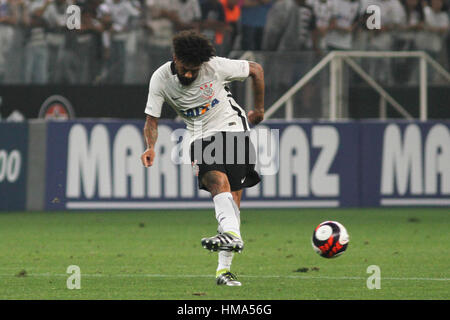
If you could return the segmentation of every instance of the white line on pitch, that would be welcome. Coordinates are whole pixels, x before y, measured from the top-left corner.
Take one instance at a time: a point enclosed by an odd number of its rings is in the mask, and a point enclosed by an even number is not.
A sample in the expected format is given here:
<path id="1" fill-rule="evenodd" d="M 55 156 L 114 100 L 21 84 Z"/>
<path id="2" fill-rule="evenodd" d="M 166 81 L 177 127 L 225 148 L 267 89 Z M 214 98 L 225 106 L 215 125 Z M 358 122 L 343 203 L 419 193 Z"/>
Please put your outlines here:
<path id="1" fill-rule="evenodd" d="M 154 274 L 83 274 L 82 272 L 81 277 L 102 277 L 133 278 L 145 277 L 150 278 L 213 278 L 215 275 L 176 275 Z M 324 276 L 308 276 L 286 275 L 241 275 L 238 277 L 246 278 L 285 279 L 302 279 L 306 280 L 310 279 L 325 280 L 366 280 L 366 277 L 348 277 L 344 276 L 340 277 Z M 409 281 L 450 281 L 450 278 L 437 278 L 403 277 L 382 277 L 382 280 Z M 32 277 L 50 277 L 54 276 L 59 277 L 68 277 L 69 274 L 36 273 L 35 273 L 25 274 L 25 277 L 29 276 Z M 0 274 L 0 277 L 16 277 L 12 274 Z"/>

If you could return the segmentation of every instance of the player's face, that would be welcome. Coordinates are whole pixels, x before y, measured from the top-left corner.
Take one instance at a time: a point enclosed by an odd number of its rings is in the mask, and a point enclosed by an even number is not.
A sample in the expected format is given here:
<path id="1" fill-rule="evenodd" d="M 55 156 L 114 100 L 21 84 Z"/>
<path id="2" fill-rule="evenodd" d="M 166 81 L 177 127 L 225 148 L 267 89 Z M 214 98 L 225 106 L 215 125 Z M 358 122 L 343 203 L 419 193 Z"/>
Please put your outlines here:
<path id="1" fill-rule="evenodd" d="M 175 60 L 175 69 L 177 73 L 178 78 L 181 84 L 186 86 L 191 84 L 197 77 L 199 73 L 201 66 L 201 65 L 197 66 L 193 65 L 185 64 L 178 60 Z"/>

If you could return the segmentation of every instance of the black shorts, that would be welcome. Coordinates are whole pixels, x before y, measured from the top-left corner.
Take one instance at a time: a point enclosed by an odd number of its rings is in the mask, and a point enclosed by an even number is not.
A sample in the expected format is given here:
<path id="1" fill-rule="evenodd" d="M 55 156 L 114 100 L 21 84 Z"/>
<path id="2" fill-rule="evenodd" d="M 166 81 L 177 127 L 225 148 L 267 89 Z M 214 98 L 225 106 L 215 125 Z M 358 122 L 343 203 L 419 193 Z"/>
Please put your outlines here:
<path id="1" fill-rule="evenodd" d="M 250 134 L 248 130 L 245 132 L 220 132 L 210 137 L 199 139 L 191 143 L 190 150 L 191 161 L 196 163 L 198 167 L 198 180 L 199 188 L 204 190 L 209 191 L 202 183 L 202 179 L 204 174 L 209 171 L 219 171 L 226 174 L 231 187 L 231 191 L 236 191 L 254 186 L 261 181 L 259 174 L 255 171 L 256 157 L 255 149 L 250 139 Z"/>

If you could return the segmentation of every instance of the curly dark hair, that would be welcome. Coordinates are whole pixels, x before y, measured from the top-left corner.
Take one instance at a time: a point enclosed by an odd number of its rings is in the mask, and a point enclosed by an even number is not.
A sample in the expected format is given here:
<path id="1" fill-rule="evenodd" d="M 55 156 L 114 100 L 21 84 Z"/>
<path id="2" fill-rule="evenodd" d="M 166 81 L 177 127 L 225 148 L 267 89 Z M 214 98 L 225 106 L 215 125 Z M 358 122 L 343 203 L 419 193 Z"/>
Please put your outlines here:
<path id="1" fill-rule="evenodd" d="M 186 64 L 195 65 L 199 65 L 210 60 L 216 54 L 215 49 L 212 43 L 203 35 L 193 30 L 186 30 L 178 33 L 174 36 L 172 41 L 174 53 L 177 59 Z"/>

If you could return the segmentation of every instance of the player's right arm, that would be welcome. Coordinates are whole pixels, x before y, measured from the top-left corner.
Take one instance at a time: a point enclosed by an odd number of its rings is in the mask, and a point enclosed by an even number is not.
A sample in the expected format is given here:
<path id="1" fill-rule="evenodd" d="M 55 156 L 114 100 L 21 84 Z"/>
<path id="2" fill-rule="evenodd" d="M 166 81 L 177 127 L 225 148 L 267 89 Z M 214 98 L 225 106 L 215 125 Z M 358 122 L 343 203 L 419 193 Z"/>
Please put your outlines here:
<path id="1" fill-rule="evenodd" d="M 157 71 L 151 76 L 149 87 L 149 91 L 146 108 L 145 109 L 146 119 L 143 131 L 145 141 L 146 145 L 146 149 L 141 156 L 141 161 L 145 167 L 149 167 L 153 165 L 155 154 L 155 146 L 158 135 L 158 120 L 161 115 L 161 111 L 164 100 L 164 96 L 162 92 L 162 84 L 164 81 L 161 76 L 161 71 Z"/>
<path id="2" fill-rule="evenodd" d="M 158 118 L 153 116 L 147 115 L 145 125 L 143 131 L 145 140 L 147 147 L 141 157 L 142 162 L 145 167 L 152 166 L 155 155 L 154 147 L 158 136 L 158 128 L 157 130 L 158 122 Z"/>

